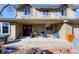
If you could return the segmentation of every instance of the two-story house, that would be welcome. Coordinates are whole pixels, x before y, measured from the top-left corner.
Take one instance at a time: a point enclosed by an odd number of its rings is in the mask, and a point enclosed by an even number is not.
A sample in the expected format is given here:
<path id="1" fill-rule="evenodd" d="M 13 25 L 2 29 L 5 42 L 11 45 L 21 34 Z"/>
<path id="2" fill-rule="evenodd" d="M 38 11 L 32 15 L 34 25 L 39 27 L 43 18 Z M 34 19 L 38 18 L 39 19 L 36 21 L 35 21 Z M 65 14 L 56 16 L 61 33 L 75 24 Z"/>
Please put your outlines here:
<path id="1" fill-rule="evenodd" d="M 6 34 L 10 35 L 11 38 L 15 39 L 16 37 L 21 35 L 22 36 L 30 36 L 30 34 L 34 31 L 36 31 L 38 33 L 38 37 L 39 36 L 41 32 L 45 31 L 48 35 L 52 35 L 53 32 L 58 32 L 60 36 L 60 38 L 65 39 L 66 39 L 66 35 L 70 34 L 74 34 L 75 36 L 79 34 L 79 21 L 75 18 L 75 14 L 76 10 L 78 7 L 75 6 L 70 4 L 62 4 L 58 6 L 33 6 L 30 4 L 24 4 L 17 6 L 16 11 L 17 9 L 16 14 L 16 19 L 0 19 L 2 23 L 0 23 L 1 26 L 0 31 L 1 34 Z M 8 22 L 10 23 L 7 23 Z M 4 23 L 6 24 L 3 24 Z"/>

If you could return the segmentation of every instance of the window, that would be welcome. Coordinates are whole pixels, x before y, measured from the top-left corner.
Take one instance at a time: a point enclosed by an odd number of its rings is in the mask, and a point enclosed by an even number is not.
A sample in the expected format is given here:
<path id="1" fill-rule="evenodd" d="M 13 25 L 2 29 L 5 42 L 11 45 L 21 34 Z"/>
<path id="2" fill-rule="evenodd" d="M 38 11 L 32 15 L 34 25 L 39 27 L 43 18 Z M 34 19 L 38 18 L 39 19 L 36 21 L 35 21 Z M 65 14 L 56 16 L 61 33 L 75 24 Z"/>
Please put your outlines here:
<path id="1" fill-rule="evenodd" d="M 0 22 L 0 34 L 8 34 L 9 32 L 9 27 L 10 29 L 9 24 L 8 22 L 7 22 Z"/>
<path id="2" fill-rule="evenodd" d="M 9 26 L 8 22 L 3 22 L 2 25 L 3 32 L 1 33 L 8 33 L 8 27 L 9 29 L 8 24 Z"/>
<path id="3" fill-rule="evenodd" d="M 54 29 L 54 25 L 53 24 L 49 24 L 48 26 L 47 24 L 46 30 L 53 30 Z"/>
<path id="4" fill-rule="evenodd" d="M 66 10 L 61 10 L 61 15 L 64 16 L 66 15 Z"/>
<path id="5" fill-rule="evenodd" d="M 49 10 L 43 10 L 43 15 L 49 15 Z"/>
<path id="6" fill-rule="evenodd" d="M 25 10 L 24 8 L 24 13 L 25 15 L 29 15 L 30 13 L 30 8 L 26 8 Z"/>

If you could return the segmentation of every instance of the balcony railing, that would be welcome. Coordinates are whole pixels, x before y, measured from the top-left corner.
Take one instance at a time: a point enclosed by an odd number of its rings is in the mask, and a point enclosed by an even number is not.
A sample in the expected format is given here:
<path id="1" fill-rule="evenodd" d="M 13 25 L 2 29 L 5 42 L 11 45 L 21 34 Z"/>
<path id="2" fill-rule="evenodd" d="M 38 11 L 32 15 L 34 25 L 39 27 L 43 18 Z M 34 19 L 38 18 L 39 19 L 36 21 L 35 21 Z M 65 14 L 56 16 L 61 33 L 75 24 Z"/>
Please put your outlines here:
<path id="1" fill-rule="evenodd" d="M 58 15 L 60 14 L 55 14 L 51 15 L 53 14 L 47 15 L 41 15 L 35 14 L 32 14 L 28 15 L 20 15 L 15 18 L 17 18 L 30 19 L 69 19 L 71 17 L 65 16 L 60 15 L 62 14 Z"/>

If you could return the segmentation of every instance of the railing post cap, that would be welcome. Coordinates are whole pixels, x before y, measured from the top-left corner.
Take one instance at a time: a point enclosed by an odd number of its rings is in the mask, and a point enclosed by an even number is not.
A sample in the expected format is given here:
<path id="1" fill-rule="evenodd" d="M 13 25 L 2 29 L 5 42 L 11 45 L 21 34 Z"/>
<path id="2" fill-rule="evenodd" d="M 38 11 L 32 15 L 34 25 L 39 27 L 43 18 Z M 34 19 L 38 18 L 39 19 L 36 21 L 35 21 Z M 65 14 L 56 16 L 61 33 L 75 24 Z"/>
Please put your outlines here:
<path id="1" fill-rule="evenodd" d="M 64 20 L 64 22 L 68 22 L 68 20 Z"/>

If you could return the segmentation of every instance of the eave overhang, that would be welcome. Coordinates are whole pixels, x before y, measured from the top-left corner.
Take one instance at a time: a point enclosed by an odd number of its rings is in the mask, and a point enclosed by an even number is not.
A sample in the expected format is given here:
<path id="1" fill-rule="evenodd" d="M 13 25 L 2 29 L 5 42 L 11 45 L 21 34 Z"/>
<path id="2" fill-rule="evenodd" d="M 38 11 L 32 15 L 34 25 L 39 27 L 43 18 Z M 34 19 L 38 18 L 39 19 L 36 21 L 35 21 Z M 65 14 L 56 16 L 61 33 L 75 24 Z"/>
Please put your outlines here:
<path id="1" fill-rule="evenodd" d="M 0 22 L 5 22 L 16 23 L 29 24 L 52 24 L 56 23 L 54 24 L 58 23 L 78 23 L 79 25 L 79 19 L 40 19 L 34 20 L 36 19 L 29 19 L 31 20 L 27 19 L 0 19 Z M 65 22 L 65 21 L 66 21 L 67 22 Z"/>
<path id="2" fill-rule="evenodd" d="M 32 4 L 19 4 L 21 5 L 17 6 L 17 8 L 15 9 L 20 10 L 26 7 L 27 6 L 32 7 L 38 9 L 52 9 L 56 10 L 57 9 L 68 8 L 75 9 L 79 7 L 77 6 L 75 6 L 71 4 L 62 4 L 58 6 L 32 6 Z"/>
<path id="3" fill-rule="evenodd" d="M 32 7 L 32 5 L 30 4 L 21 4 L 15 8 L 18 10 L 20 10 L 26 7 L 27 6 Z"/>

